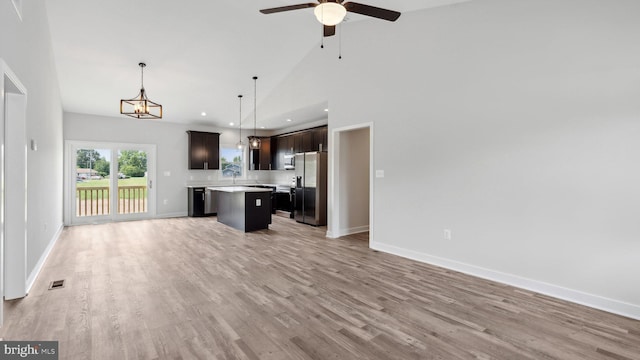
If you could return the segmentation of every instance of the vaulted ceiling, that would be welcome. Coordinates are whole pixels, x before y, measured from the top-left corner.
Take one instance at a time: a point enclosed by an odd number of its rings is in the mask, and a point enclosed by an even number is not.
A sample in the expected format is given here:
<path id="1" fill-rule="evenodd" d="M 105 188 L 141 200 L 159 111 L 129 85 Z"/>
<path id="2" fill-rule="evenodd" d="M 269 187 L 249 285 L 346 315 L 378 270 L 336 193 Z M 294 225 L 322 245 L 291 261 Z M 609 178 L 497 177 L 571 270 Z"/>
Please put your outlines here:
<path id="1" fill-rule="evenodd" d="M 157 0 L 56 0 L 46 2 L 54 54 L 65 111 L 119 117 L 119 99 L 135 97 L 140 87 L 140 62 L 145 62 L 144 83 L 149 98 L 163 105 L 164 121 L 183 123 L 204 123 L 220 127 L 230 127 L 229 122 L 238 123 L 238 94 L 243 94 L 243 125 L 253 122 L 253 75 L 258 76 L 258 105 L 313 48 L 320 44 L 321 26 L 314 17 L 312 8 L 269 15 L 260 14 L 259 9 L 301 3 L 295 0 L 188 0 L 179 1 Z M 370 5 L 406 12 L 450 4 L 468 0 L 357 0 Z M 316 105 L 303 109 L 295 109 L 296 122 L 301 123 L 326 118 L 326 99 L 320 96 Z M 258 119 L 258 128 L 275 129 L 290 125 L 280 119 Z M 383 21 L 350 14 L 347 21 Z"/>

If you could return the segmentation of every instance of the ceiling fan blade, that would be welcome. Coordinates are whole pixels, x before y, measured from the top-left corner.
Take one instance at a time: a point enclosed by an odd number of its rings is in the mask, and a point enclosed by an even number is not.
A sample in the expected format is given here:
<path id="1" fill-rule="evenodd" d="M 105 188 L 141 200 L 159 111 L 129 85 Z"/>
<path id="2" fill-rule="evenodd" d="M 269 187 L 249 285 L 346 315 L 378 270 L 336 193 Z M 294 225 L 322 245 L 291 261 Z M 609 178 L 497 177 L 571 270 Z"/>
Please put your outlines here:
<path id="1" fill-rule="evenodd" d="M 324 37 L 332 36 L 335 35 L 336 31 L 336 27 L 334 26 L 330 26 L 324 25 Z"/>
<path id="2" fill-rule="evenodd" d="M 272 8 L 264 9 L 260 10 L 260 12 L 264 14 L 268 14 L 282 12 L 286 11 L 302 9 L 307 8 L 314 7 L 318 5 L 317 3 L 304 3 L 306 4 L 301 4 L 286 6 Z"/>
<path id="3" fill-rule="evenodd" d="M 347 11 L 369 16 L 385 20 L 391 21 L 395 21 L 400 17 L 401 13 L 396 11 L 389 10 L 372 6 L 353 2 L 348 2 L 343 4 Z"/>

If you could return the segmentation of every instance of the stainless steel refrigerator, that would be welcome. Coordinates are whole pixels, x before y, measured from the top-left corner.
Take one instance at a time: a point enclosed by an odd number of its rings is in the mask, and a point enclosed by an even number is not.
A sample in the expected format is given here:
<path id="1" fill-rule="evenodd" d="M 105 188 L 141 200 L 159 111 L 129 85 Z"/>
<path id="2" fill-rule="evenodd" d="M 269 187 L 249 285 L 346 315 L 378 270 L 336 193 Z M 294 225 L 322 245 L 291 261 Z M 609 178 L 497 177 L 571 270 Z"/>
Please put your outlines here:
<path id="1" fill-rule="evenodd" d="M 295 154 L 295 170 L 296 180 L 294 216 L 295 220 L 299 222 L 317 226 L 326 225 L 327 221 L 327 152 L 307 152 Z"/>

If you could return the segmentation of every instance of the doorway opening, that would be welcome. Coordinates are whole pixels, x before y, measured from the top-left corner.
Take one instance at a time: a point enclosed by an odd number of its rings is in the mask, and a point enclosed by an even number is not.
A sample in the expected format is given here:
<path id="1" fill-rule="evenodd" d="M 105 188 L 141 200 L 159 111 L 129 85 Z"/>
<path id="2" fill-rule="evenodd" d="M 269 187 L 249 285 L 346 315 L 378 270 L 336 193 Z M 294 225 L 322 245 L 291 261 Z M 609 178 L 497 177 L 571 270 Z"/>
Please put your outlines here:
<path id="1" fill-rule="evenodd" d="M 371 246 L 373 235 L 372 229 L 373 225 L 373 178 L 372 174 L 373 160 L 372 142 L 373 136 L 373 123 L 333 129 L 330 154 L 332 159 L 331 166 L 330 185 L 332 190 L 330 195 L 331 203 L 327 237 L 336 238 L 346 236 L 357 240 L 368 241 L 369 247 Z"/>

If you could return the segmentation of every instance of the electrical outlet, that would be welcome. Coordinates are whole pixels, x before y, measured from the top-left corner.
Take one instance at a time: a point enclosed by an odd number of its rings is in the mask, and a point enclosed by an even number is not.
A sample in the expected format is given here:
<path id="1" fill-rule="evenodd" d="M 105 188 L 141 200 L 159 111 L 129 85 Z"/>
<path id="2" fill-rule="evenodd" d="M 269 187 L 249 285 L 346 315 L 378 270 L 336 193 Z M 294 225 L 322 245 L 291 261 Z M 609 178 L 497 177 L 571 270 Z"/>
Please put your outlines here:
<path id="1" fill-rule="evenodd" d="M 451 240 L 452 236 L 452 233 L 450 229 L 444 229 L 443 234 L 444 241 L 445 240 Z"/>

